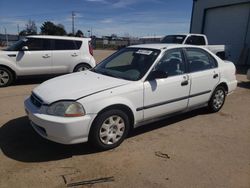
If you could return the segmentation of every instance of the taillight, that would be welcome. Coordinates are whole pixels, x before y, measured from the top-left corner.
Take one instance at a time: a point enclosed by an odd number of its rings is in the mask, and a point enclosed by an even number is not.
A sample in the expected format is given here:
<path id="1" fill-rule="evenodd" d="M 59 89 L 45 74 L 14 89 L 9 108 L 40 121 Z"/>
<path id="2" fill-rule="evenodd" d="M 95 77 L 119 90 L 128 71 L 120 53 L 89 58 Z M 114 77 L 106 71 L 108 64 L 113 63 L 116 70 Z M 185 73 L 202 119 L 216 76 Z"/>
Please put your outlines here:
<path id="1" fill-rule="evenodd" d="M 90 40 L 89 43 L 89 52 L 93 57 L 93 50 Z"/>

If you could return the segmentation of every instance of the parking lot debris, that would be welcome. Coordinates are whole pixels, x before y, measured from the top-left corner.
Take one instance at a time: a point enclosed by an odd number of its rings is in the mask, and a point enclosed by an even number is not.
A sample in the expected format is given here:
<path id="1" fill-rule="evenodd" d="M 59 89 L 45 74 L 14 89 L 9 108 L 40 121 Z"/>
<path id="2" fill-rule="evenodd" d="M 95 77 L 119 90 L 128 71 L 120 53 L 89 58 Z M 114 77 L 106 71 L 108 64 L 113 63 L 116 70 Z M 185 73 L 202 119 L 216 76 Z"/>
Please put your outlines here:
<path id="1" fill-rule="evenodd" d="M 166 159 L 170 159 L 170 156 L 168 154 L 160 152 L 161 151 L 157 151 L 156 153 L 155 151 L 155 155 L 158 157 L 165 158 Z"/>
<path id="2" fill-rule="evenodd" d="M 95 184 L 100 183 L 112 182 L 115 181 L 113 176 L 111 177 L 107 177 L 96 179 L 91 180 L 87 180 L 71 183 L 67 184 L 67 187 L 71 187 L 85 185 L 91 185 Z"/>

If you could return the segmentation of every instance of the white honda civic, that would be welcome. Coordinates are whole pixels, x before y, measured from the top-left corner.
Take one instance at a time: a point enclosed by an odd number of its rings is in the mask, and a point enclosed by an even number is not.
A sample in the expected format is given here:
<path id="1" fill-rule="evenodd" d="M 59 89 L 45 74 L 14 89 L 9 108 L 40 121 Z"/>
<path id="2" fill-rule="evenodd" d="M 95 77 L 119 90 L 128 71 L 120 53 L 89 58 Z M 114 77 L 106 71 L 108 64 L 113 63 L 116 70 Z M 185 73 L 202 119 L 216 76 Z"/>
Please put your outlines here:
<path id="1" fill-rule="evenodd" d="M 178 112 L 185 112 L 192 109 L 206 106 L 212 112 L 217 112 L 222 108 L 227 94 L 231 93 L 236 88 L 237 84 L 235 73 L 235 67 L 232 62 L 224 61 L 209 51 L 201 47 L 184 45 L 158 44 L 148 44 L 144 45 L 130 46 L 115 53 L 106 59 L 91 70 L 71 74 L 62 76 L 46 81 L 34 89 L 30 97 L 25 100 L 25 109 L 33 127 L 38 134 L 45 138 L 59 143 L 70 144 L 85 142 L 89 141 L 97 147 L 103 149 L 110 149 L 116 147 L 121 144 L 127 135 L 130 129 L 154 121 L 165 118 Z"/>

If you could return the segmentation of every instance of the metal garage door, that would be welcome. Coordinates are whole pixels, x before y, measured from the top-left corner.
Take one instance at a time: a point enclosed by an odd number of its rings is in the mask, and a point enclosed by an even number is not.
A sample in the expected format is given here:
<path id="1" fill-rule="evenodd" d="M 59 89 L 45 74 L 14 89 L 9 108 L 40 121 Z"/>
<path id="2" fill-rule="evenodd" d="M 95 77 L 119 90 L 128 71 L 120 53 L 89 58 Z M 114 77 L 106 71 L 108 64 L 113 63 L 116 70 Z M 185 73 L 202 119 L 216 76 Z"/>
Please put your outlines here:
<path id="1" fill-rule="evenodd" d="M 246 39 L 248 25 L 250 12 L 250 3 L 247 4 L 235 5 L 217 8 L 207 9 L 206 11 L 204 23 L 204 28 L 203 32 L 207 35 L 210 44 L 225 44 L 229 47 L 230 53 L 229 59 L 235 63 L 239 63 L 239 59 L 243 49 L 245 43 L 247 42 Z"/>

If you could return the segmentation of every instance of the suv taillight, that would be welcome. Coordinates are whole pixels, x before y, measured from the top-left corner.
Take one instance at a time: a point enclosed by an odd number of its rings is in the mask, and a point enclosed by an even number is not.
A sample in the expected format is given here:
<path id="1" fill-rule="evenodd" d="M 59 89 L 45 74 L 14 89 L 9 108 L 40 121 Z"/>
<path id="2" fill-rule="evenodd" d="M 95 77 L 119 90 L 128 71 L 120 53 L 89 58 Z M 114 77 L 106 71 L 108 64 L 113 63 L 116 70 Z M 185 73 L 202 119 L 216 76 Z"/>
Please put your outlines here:
<path id="1" fill-rule="evenodd" d="M 89 43 L 89 52 L 93 57 L 93 50 L 90 40 Z"/>

